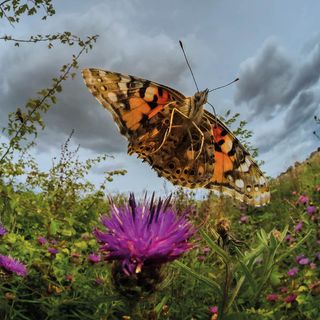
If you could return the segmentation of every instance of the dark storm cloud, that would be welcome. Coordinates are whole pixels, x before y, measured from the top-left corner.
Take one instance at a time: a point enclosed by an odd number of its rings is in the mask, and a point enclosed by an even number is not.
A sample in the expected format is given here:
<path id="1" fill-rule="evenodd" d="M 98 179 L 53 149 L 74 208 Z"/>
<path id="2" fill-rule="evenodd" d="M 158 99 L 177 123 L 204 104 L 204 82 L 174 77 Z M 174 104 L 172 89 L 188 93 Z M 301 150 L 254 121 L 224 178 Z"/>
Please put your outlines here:
<path id="1" fill-rule="evenodd" d="M 250 109 L 251 117 L 256 116 L 261 116 L 268 120 L 277 115 L 278 111 L 288 110 L 297 97 L 301 100 L 300 94 L 313 86 L 319 81 L 320 73 L 320 45 L 316 44 L 308 55 L 302 57 L 301 61 L 294 62 L 275 41 L 269 40 L 264 45 L 258 52 L 256 56 L 249 59 L 242 64 L 240 70 L 240 79 L 234 101 L 238 104 L 243 103 Z"/>
<path id="2" fill-rule="evenodd" d="M 70 30 L 76 34 L 87 35 L 100 33 L 100 37 L 93 50 L 87 55 L 81 57 L 80 65 L 84 67 L 99 67 L 103 69 L 132 74 L 167 84 L 174 83 L 178 86 L 184 87 L 185 63 L 182 59 L 176 41 L 163 34 L 149 35 L 142 33 L 132 14 L 133 7 L 129 5 L 123 7 L 116 1 L 112 7 L 102 5 L 96 6 L 85 13 L 58 17 L 46 26 L 45 32 L 58 31 L 56 25 L 61 30 Z M 65 84 L 62 92 L 58 97 L 58 104 L 53 106 L 45 116 L 46 130 L 41 134 L 38 142 L 40 151 L 49 147 L 60 145 L 70 133 L 75 128 L 74 141 L 84 147 L 99 152 L 126 152 L 126 142 L 120 134 L 111 116 L 94 98 L 83 83 L 81 75 L 79 73 L 75 80 L 69 80 Z M 56 76 L 60 66 L 70 60 L 71 55 L 76 49 L 59 46 L 51 50 L 40 46 L 22 46 L 18 48 L 8 46 L 0 52 L 0 78 L 1 113 L 6 114 L 24 105 L 27 99 L 34 96 L 35 92 L 50 85 L 51 78 Z M 5 118 L 1 117 L 0 121 L 1 125 L 5 125 Z"/>
<path id="3" fill-rule="evenodd" d="M 265 115 L 269 115 L 276 110 L 293 72 L 293 67 L 284 51 L 273 41 L 267 41 L 265 44 L 255 57 L 249 59 L 241 64 L 239 76 L 240 80 L 238 84 L 235 99 L 235 104 L 245 103 L 250 104 L 250 110 L 253 114 L 262 113 Z"/>
<path id="4" fill-rule="evenodd" d="M 267 40 L 255 56 L 242 63 L 240 70 L 240 79 L 235 98 L 235 103 L 240 104 L 245 108 L 250 123 L 254 123 L 252 129 L 256 135 L 255 144 L 262 154 L 270 152 L 277 154 L 292 154 L 293 150 L 298 150 L 305 141 L 309 141 L 312 135 L 312 125 L 313 117 L 320 105 L 320 96 L 317 89 L 320 73 L 320 47 L 318 42 L 296 61 L 288 55 L 282 47 L 273 40 Z"/>
<path id="5" fill-rule="evenodd" d="M 269 151 L 280 143 L 282 142 L 286 142 L 286 148 L 290 149 L 293 145 L 293 140 L 295 144 L 305 142 L 300 138 L 305 137 L 305 139 L 311 138 L 313 117 L 316 111 L 319 108 L 320 98 L 311 91 L 305 91 L 300 93 L 296 100 L 288 109 L 283 116 L 283 119 L 278 121 L 276 118 L 274 123 L 265 123 L 266 128 L 265 132 L 269 132 L 268 134 L 264 133 L 258 140 L 260 152 L 264 153 Z M 285 153 L 290 150 L 281 150 Z"/>
<path id="6" fill-rule="evenodd" d="M 311 53 L 305 62 L 298 66 L 296 71 L 292 80 L 289 84 L 288 90 L 284 94 L 282 101 L 282 104 L 287 105 L 291 103 L 298 93 L 311 87 L 316 84 L 319 80 L 320 74 L 320 43 L 316 44 Z"/>

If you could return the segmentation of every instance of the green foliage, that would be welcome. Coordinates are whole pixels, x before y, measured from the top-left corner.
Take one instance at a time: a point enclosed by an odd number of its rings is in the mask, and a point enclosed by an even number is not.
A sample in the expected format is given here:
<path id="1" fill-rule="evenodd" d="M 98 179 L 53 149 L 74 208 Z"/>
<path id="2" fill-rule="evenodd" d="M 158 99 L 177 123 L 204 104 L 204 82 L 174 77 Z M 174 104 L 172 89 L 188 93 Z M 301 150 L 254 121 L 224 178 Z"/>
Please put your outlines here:
<path id="1" fill-rule="evenodd" d="M 52 0 L 38 0 L 30 1 L 24 0 L 26 1 L 16 0 L 5 0 L 0 3 L 0 18 L 6 18 L 10 24 L 14 24 L 19 22 L 21 17 L 24 15 L 31 16 L 36 14 L 40 11 L 42 15 L 43 13 L 42 20 L 46 20 L 48 16 L 51 16 L 55 14 L 55 10 L 52 4 Z"/>

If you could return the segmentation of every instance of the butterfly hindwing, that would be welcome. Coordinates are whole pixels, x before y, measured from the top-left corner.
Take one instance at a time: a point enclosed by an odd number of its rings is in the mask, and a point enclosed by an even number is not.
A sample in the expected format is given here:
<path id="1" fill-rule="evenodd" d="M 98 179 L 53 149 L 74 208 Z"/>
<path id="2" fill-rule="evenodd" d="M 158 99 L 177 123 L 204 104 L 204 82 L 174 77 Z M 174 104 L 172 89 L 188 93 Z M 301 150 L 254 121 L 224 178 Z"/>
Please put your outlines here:
<path id="1" fill-rule="evenodd" d="M 135 148 L 135 144 L 131 142 L 129 149 L 136 153 L 151 165 L 153 169 L 157 171 L 158 175 L 164 177 L 174 184 L 190 188 L 202 187 L 213 175 L 214 163 L 214 146 L 212 143 L 213 136 L 209 129 L 201 133 L 196 128 L 192 127 L 186 129 L 184 126 L 184 119 L 179 114 L 175 114 L 170 135 L 167 138 L 159 151 L 155 152 L 146 152 L 140 153 L 139 146 Z M 150 134 L 146 133 L 146 137 L 141 137 L 145 146 L 152 146 L 156 141 L 152 136 L 155 129 L 150 128 Z M 168 129 L 168 123 L 163 127 Z M 210 123 L 207 123 L 207 127 L 210 128 Z"/>
<path id="2" fill-rule="evenodd" d="M 215 162 L 214 174 L 208 183 L 203 187 L 210 189 L 214 189 L 230 195 L 237 199 L 252 205 L 258 206 L 266 204 L 270 199 L 270 195 L 266 179 L 256 163 L 240 142 L 225 125 L 225 124 L 210 113 L 206 111 L 204 116 L 211 122 L 214 138 L 215 154 L 214 152 Z"/>

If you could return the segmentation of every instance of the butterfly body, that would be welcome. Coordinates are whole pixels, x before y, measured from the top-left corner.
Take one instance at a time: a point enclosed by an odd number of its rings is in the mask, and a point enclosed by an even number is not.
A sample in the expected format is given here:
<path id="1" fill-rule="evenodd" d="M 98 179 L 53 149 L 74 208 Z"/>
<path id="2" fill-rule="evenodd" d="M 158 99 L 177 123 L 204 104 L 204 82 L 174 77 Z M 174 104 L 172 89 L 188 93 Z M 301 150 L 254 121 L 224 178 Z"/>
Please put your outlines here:
<path id="1" fill-rule="evenodd" d="M 174 184 L 190 188 L 205 188 L 219 191 L 230 195 L 251 205 L 258 206 L 266 204 L 270 198 L 267 182 L 259 168 L 239 141 L 219 119 L 204 109 L 209 90 L 200 91 L 191 97 L 186 97 L 178 91 L 166 86 L 147 80 L 136 77 L 98 69 L 84 69 L 82 73 L 86 84 L 91 92 L 104 107 L 110 111 L 121 132 L 128 140 L 128 154 L 136 153 L 138 157 L 151 165 L 158 175 L 166 178 Z"/>

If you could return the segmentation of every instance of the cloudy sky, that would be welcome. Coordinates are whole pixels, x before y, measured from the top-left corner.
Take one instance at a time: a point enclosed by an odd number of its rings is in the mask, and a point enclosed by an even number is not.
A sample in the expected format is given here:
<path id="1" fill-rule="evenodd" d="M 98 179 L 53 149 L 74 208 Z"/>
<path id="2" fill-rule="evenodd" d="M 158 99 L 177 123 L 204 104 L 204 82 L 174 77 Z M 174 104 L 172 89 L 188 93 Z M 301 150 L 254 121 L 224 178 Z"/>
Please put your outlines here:
<path id="1" fill-rule="evenodd" d="M 81 36 L 99 34 L 99 38 L 92 51 L 81 57 L 80 67 L 95 67 L 135 75 L 162 83 L 182 91 L 186 95 L 194 94 L 195 88 L 178 43 L 182 39 L 200 88 L 212 88 L 228 82 L 238 76 L 240 80 L 237 84 L 213 93 L 208 100 L 215 106 L 218 115 L 229 109 L 241 113 L 241 119 L 246 120 L 254 134 L 251 143 L 260 150 L 259 159 L 265 161 L 263 168 L 269 176 L 276 176 L 296 161 L 301 161 L 319 146 L 319 141 L 312 133 L 317 127 L 312 117 L 320 114 L 320 38 L 320 1 L 272 0 L 267 1 L 247 0 L 204 1 L 107 0 L 63 0 L 55 1 L 57 14 L 44 22 L 38 17 L 26 17 L 14 28 L 4 21 L 0 22 L 0 37 L 6 34 L 26 39 L 33 34 L 44 34 L 68 31 Z M 80 153 L 82 158 L 104 153 L 113 154 L 114 158 L 94 169 L 90 178 L 95 182 L 101 179 L 103 171 L 115 169 L 127 169 L 129 174 L 115 179 L 110 186 L 112 191 L 145 190 L 163 190 L 164 182 L 149 167 L 134 157 L 126 155 L 126 142 L 119 133 L 111 117 L 91 95 L 78 74 L 75 80 L 67 82 L 57 104 L 45 115 L 46 129 L 40 135 L 34 154 L 43 168 L 50 167 L 52 157 L 58 155 L 60 147 L 71 131 L 75 129 L 73 141 L 81 146 Z M 68 61 L 76 48 L 57 45 L 49 51 L 45 44 L 21 45 L 18 49 L 11 43 L 1 41 L 0 46 L 0 126 L 5 126 L 7 113 L 23 106 L 27 99 L 34 96 L 35 92 L 50 85 L 51 78 L 58 74 L 59 67 Z M 171 189 L 171 184 L 167 183 L 164 187 Z"/>

